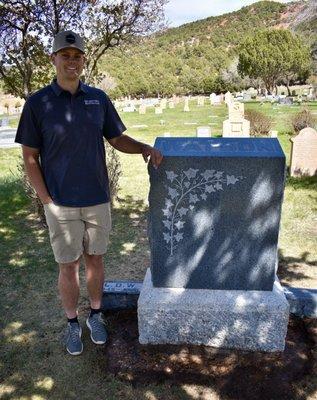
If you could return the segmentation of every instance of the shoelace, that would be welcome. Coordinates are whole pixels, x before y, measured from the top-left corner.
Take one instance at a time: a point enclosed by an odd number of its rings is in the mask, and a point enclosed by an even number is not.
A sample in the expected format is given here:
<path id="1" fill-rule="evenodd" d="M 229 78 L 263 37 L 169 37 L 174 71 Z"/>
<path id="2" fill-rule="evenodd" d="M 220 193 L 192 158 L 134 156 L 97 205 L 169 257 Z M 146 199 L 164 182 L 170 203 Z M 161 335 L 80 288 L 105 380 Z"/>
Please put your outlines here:
<path id="1" fill-rule="evenodd" d="M 103 333 L 104 328 L 103 325 L 106 325 L 98 315 L 98 318 L 90 318 L 90 324 L 95 331 Z"/>
<path id="2" fill-rule="evenodd" d="M 75 326 L 74 327 L 70 326 L 70 337 L 72 342 L 76 342 L 77 341 L 79 337 L 79 333 L 80 331 L 79 327 Z"/>

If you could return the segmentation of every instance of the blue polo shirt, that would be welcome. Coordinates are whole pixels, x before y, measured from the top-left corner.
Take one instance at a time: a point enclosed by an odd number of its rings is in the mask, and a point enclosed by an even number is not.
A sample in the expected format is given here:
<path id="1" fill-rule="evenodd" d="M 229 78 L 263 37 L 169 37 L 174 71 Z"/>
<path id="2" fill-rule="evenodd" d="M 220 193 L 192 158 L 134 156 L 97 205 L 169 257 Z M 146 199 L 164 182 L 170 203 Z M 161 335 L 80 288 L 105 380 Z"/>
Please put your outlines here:
<path id="1" fill-rule="evenodd" d="M 120 136 L 126 129 L 108 96 L 101 90 L 89 86 L 80 82 L 78 90 L 75 95 L 62 89 L 55 80 L 51 84 L 35 93 L 26 101 L 20 120 L 15 141 L 23 145 L 39 149 L 41 166 L 48 191 L 55 204 L 74 207 L 83 207 L 100 204 L 110 200 L 107 170 L 105 162 L 105 150 L 103 138 L 110 139 Z"/>

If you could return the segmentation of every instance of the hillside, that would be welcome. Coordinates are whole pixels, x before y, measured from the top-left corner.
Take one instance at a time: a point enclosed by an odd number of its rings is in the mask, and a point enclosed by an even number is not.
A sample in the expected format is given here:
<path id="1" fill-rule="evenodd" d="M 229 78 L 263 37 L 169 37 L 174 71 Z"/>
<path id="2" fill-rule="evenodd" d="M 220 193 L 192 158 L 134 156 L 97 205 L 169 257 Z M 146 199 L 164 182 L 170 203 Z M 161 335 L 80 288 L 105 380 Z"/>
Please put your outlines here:
<path id="1" fill-rule="evenodd" d="M 238 90 L 240 86 L 246 84 L 236 74 L 237 47 L 247 35 L 252 35 L 257 29 L 274 28 L 280 28 L 296 30 L 301 34 L 307 43 L 313 43 L 315 31 L 311 27 L 317 22 L 309 16 L 300 18 L 301 13 L 305 16 L 309 2 L 302 1 L 285 4 L 269 1 L 262 1 L 242 8 L 238 11 L 225 14 L 221 16 L 211 17 L 166 30 L 150 37 L 144 38 L 135 44 L 110 50 L 102 61 L 100 71 L 108 75 L 104 82 L 104 86 L 113 96 L 132 95 L 164 95 L 194 93 L 208 93 L 222 89 Z M 293 23 L 297 20 L 297 25 Z"/>

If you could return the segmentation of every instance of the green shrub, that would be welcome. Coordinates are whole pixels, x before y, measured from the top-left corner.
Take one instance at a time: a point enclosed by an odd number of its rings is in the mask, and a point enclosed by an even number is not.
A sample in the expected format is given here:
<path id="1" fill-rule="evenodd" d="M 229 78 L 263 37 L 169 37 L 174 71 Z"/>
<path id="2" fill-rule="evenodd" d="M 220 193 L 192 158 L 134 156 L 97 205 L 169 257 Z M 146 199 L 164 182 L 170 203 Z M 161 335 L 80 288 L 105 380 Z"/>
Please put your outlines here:
<path id="1" fill-rule="evenodd" d="M 250 134 L 253 136 L 268 136 L 270 132 L 272 125 L 272 119 L 261 112 L 254 110 L 247 110 L 245 113 L 245 118 L 250 121 Z"/>
<path id="2" fill-rule="evenodd" d="M 303 110 L 295 114 L 291 119 L 291 124 L 293 132 L 293 133 L 297 134 L 303 129 L 307 127 L 315 128 L 316 126 L 317 121 L 316 119 L 311 112 L 307 109 L 303 109 Z"/>

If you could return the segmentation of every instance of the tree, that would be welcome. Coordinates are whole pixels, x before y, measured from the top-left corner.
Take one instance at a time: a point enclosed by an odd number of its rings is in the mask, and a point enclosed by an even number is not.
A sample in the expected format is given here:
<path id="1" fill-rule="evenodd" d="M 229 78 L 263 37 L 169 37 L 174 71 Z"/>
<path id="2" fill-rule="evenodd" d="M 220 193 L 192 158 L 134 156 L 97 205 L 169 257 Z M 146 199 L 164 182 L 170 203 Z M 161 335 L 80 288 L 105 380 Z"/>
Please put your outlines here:
<path id="1" fill-rule="evenodd" d="M 297 78 L 306 79 L 309 75 L 311 67 L 311 59 L 308 47 L 304 45 L 299 37 L 286 30 L 275 30 L 258 31 L 255 35 L 247 37 L 245 41 L 239 46 L 239 58 L 238 71 L 242 77 L 247 76 L 251 78 L 261 78 L 268 92 L 272 93 L 278 82 L 284 81 L 288 86 L 291 80 L 296 80 Z"/>
<path id="2" fill-rule="evenodd" d="M 87 55 L 87 64 L 85 70 L 85 79 L 89 84 L 98 78 L 98 63 L 102 55 L 110 48 L 116 46 L 125 41 L 130 41 L 137 37 L 154 31 L 160 26 L 163 16 L 163 6 L 167 0 L 123 0 L 119 1 L 105 0 L 78 0 L 74 2 L 67 0 L 8 0 L 0 2 L 0 73 L 6 88 L 10 93 L 25 98 L 32 92 L 50 81 L 53 71 L 50 62 L 49 57 L 53 36 L 61 30 L 74 29 L 86 38 Z"/>

